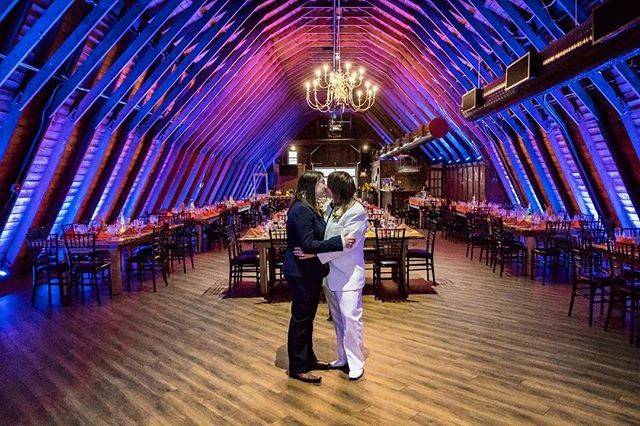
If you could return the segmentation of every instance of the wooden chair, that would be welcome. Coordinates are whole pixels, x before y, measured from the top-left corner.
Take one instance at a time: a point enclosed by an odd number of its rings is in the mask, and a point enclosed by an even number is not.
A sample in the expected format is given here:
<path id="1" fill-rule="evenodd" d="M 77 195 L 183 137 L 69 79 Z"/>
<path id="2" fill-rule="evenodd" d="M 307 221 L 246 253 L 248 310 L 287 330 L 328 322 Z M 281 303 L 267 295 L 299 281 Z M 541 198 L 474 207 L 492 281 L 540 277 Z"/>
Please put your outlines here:
<path id="1" fill-rule="evenodd" d="M 216 218 L 209 223 L 203 227 L 203 233 L 205 241 L 203 245 L 207 247 L 207 250 L 212 250 L 215 246 L 221 252 L 224 245 L 224 226 L 222 225 L 223 221 L 219 218 Z"/>
<path id="2" fill-rule="evenodd" d="M 607 330 L 609 325 L 613 308 L 619 308 L 622 312 L 623 322 L 626 316 L 627 304 L 630 303 L 630 344 L 636 339 L 636 346 L 640 345 L 640 329 L 635 337 L 636 322 L 640 317 L 640 255 L 635 244 L 622 243 L 614 241 L 609 241 L 608 255 L 609 254 L 612 276 L 613 277 L 610 295 L 610 301 L 605 322 L 605 330 Z"/>
<path id="3" fill-rule="evenodd" d="M 576 296 L 587 298 L 589 301 L 589 326 L 592 326 L 594 306 L 596 304 L 600 304 L 600 314 L 603 315 L 604 304 L 609 302 L 610 291 L 608 289 L 611 285 L 612 280 L 609 271 L 602 270 L 599 266 L 598 261 L 598 251 L 594 249 L 593 245 L 594 241 L 587 237 L 579 236 L 572 236 L 573 254 L 573 279 L 571 295 L 568 315 L 571 317 Z"/>
<path id="4" fill-rule="evenodd" d="M 83 300 L 84 300 L 84 287 L 92 287 L 95 291 L 98 305 L 101 304 L 99 283 L 106 281 L 109 289 L 109 297 L 112 298 L 112 287 L 110 271 L 111 264 L 109 258 L 105 257 L 104 251 L 96 250 L 96 233 L 64 233 L 64 239 L 71 280 L 77 291 L 81 291 Z"/>
<path id="5" fill-rule="evenodd" d="M 482 261 L 483 252 L 488 256 L 489 244 L 488 237 L 489 233 L 488 228 L 488 215 L 479 213 L 472 213 L 467 215 L 467 224 L 466 247 L 466 256 L 473 260 L 474 249 L 479 247 L 480 251 L 479 261 Z"/>
<path id="6" fill-rule="evenodd" d="M 170 270 L 173 271 L 173 261 L 177 260 L 179 264 L 181 263 L 183 267 L 183 273 L 186 273 L 186 259 L 189 258 L 193 270 L 195 268 L 194 263 L 195 241 L 196 232 L 195 229 L 195 225 L 191 219 L 186 219 L 182 222 L 182 226 L 178 226 L 173 232 L 171 239 L 167 242 L 167 248 L 169 251 L 169 256 Z"/>
<path id="7" fill-rule="evenodd" d="M 67 279 L 68 265 L 62 262 L 60 258 L 58 236 L 54 233 L 50 235 L 45 227 L 30 229 L 27 234 L 32 273 L 32 306 L 35 306 L 35 300 L 38 286 L 47 285 L 48 289 L 49 300 L 51 303 L 52 295 L 52 286 L 58 286 L 61 303 L 64 303 L 64 293 L 65 284 Z"/>
<path id="8" fill-rule="evenodd" d="M 570 222 L 566 221 L 547 221 L 544 235 L 537 238 L 536 242 L 536 246 L 532 253 L 531 270 L 531 280 L 535 279 L 535 273 L 537 266 L 537 259 L 542 258 L 541 266 L 543 270 L 542 284 L 545 285 L 546 282 L 547 268 L 551 260 L 551 265 L 557 265 L 561 257 L 569 247 L 567 243 L 569 239 Z"/>
<path id="9" fill-rule="evenodd" d="M 287 236 L 286 229 L 274 229 L 269 231 L 270 242 L 269 257 L 269 276 L 267 292 L 267 298 L 270 299 L 272 295 L 274 286 L 276 281 L 284 282 L 283 268 L 287 246 Z"/>
<path id="10" fill-rule="evenodd" d="M 255 277 L 256 283 L 256 288 L 259 289 L 260 272 L 259 263 L 259 257 L 257 253 L 253 251 L 243 251 L 235 230 L 233 225 L 228 225 L 225 232 L 229 261 L 229 285 L 228 294 L 231 294 L 233 288 L 242 282 L 244 274 Z"/>
<path id="11" fill-rule="evenodd" d="M 505 232 L 502 218 L 492 216 L 490 224 L 491 239 L 493 244 L 491 258 L 492 271 L 495 273 L 498 262 L 500 265 L 500 277 L 503 277 L 504 267 L 506 263 L 511 267 L 514 263 L 520 266 L 522 274 L 526 277 L 527 273 L 528 252 L 526 246 L 521 242 L 513 238 L 509 233 Z"/>
<path id="12" fill-rule="evenodd" d="M 405 266 L 406 272 L 406 283 L 407 291 L 410 292 L 410 271 L 426 271 L 427 279 L 429 281 L 429 274 L 431 271 L 432 281 L 434 284 L 436 283 L 434 257 L 434 251 L 436 236 L 436 224 L 433 222 L 428 222 L 425 234 L 425 244 L 424 248 L 408 248 L 406 254 L 406 262 Z"/>
<path id="13" fill-rule="evenodd" d="M 383 279 L 390 279 L 397 283 L 400 296 L 406 299 L 407 293 L 405 280 L 406 276 L 402 272 L 405 247 L 405 228 L 375 228 L 375 235 L 376 259 L 374 265 L 374 284 L 375 298 L 379 299 Z"/>
<path id="14" fill-rule="evenodd" d="M 135 272 L 139 284 L 142 284 L 147 272 L 151 276 L 153 287 L 153 291 L 156 292 L 156 273 L 159 268 L 166 287 L 168 283 L 167 277 L 169 272 L 169 255 L 167 250 L 168 226 L 166 223 L 153 229 L 150 245 L 138 248 L 128 259 L 126 270 L 127 280 L 127 290 L 131 292 L 131 287 L 130 278 L 134 271 L 133 267 L 135 264 Z"/>

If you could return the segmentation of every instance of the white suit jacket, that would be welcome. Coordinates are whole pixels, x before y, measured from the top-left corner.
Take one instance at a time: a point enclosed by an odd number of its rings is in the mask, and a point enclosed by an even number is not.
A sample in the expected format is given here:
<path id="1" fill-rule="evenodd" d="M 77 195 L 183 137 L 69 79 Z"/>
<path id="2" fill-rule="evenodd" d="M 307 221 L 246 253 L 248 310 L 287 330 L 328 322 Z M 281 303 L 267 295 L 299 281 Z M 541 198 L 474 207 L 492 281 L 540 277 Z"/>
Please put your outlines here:
<path id="1" fill-rule="evenodd" d="M 338 219 L 334 218 L 330 209 L 327 209 L 328 214 L 326 218 L 327 224 L 325 231 L 325 239 L 342 234 L 346 236 L 343 231 L 357 239 L 352 248 L 337 252 L 321 253 L 317 255 L 322 264 L 329 262 L 330 268 L 326 284 L 331 291 L 351 291 L 363 288 L 365 284 L 365 273 L 364 252 L 365 234 L 368 227 L 367 214 L 361 203 L 356 202 Z"/>

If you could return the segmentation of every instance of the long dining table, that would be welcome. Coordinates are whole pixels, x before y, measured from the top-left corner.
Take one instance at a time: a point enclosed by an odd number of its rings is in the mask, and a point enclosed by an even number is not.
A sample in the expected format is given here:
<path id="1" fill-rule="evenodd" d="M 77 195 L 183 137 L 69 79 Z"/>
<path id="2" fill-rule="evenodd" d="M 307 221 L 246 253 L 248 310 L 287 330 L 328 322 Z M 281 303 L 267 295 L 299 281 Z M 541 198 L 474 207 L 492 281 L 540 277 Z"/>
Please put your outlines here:
<path id="1" fill-rule="evenodd" d="M 151 242 L 152 232 L 152 228 L 148 228 L 138 231 L 128 230 L 125 234 L 118 236 L 112 236 L 100 235 L 96 240 L 96 249 L 109 252 L 111 265 L 110 270 L 111 276 L 112 292 L 114 295 L 121 294 L 123 286 L 126 281 L 126 271 L 125 254 L 129 254 L 135 246 Z M 214 211 L 206 213 L 193 215 L 197 237 L 197 252 L 201 250 L 203 227 L 204 226 L 216 220 L 220 217 L 220 211 Z M 249 209 L 250 205 L 239 205 L 238 212 L 240 213 Z M 178 228 L 183 225 L 170 225 L 170 232 Z"/>
<path id="2" fill-rule="evenodd" d="M 123 286 L 126 281 L 126 261 L 125 254 L 130 255 L 133 248 L 139 245 L 152 242 L 153 227 L 146 227 L 139 230 L 129 229 L 122 234 L 115 236 L 99 233 L 95 241 L 95 248 L 109 253 L 110 261 L 110 270 L 112 294 L 117 295 L 122 293 Z M 169 230 L 171 232 L 183 226 L 179 224 L 170 225 Z"/>
<path id="3" fill-rule="evenodd" d="M 544 235 L 546 230 L 546 224 L 544 220 L 539 223 L 534 223 L 526 220 L 516 221 L 504 218 L 503 223 L 504 228 L 515 236 L 520 237 L 523 239 L 527 252 L 527 273 L 531 270 L 531 266 L 533 262 L 533 251 L 535 250 L 538 238 Z M 456 209 L 455 214 L 461 217 L 465 217 L 470 211 Z M 579 229 L 575 227 L 573 221 L 572 222 L 571 231 Z"/>
<path id="4" fill-rule="evenodd" d="M 269 250 L 271 243 L 269 233 L 267 230 L 260 228 L 254 228 L 249 230 L 241 237 L 240 242 L 247 244 L 252 244 L 259 252 L 259 259 L 260 279 L 259 285 L 261 294 L 267 296 L 267 291 L 269 264 L 268 265 Z M 406 253 L 406 248 L 411 240 L 418 240 L 424 238 L 424 235 L 415 229 L 405 225 L 401 225 L 406 229 L 405 234 L 405 249 L 402 253 Z M 375 246 L 375 230 L 370 227 L 365 235 L 365 246 L 370 247 Z M 403 255 L 401 273 L 404 274 L 405 259 Z"/>

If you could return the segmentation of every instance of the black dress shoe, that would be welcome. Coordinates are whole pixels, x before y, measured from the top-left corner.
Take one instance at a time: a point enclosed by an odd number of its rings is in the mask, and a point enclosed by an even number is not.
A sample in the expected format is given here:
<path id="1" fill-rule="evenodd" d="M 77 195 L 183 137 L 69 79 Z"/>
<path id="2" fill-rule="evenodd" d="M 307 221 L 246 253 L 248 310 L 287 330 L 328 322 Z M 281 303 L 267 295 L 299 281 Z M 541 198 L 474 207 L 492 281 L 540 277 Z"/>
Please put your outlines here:
<path id="1" fill-rule="evenodd" d="M 329 368 L 332 370 L 338 370 L 346 374 L 348 374 L 350 370 L 348 365 L 342 365 L 340 366 L 333 366 Z"/>
<path id="2" fill-rule="evenodd" d="M 312 370 L 328 370 L 332 367 L 330 367 L 330 363 L 326 362 L 316 361 L 315 363 L 311 364 L 309 369 Z"/>
<path id="3" fill-rule="evenodd" d="M 306 383 L 321 383 L 322 378 L 321 377 L 310 372 L 307 372 L 303 373 L 288 373 L 289 377 Z"/>

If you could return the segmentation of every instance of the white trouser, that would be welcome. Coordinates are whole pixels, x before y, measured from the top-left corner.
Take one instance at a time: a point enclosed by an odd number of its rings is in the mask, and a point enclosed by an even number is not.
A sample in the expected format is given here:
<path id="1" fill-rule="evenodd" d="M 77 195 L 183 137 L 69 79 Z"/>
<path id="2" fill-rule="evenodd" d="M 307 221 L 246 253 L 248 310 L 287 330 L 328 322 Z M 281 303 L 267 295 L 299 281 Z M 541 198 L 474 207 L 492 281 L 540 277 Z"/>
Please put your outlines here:
<path id="1" fill-rule="evenodd" d="M 326 298 L 332 318 L 336 334 L 337 342 L 338 364 L 348 363 L 349 369 L 353 371 L 364 369 L 363 334 L 363 320 L 362 289 L 350 291 L 332 291 L 325 286 L 324 289 Z"/>

